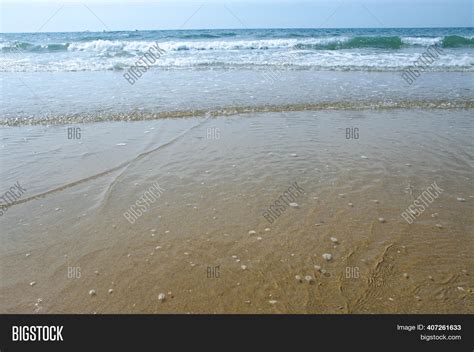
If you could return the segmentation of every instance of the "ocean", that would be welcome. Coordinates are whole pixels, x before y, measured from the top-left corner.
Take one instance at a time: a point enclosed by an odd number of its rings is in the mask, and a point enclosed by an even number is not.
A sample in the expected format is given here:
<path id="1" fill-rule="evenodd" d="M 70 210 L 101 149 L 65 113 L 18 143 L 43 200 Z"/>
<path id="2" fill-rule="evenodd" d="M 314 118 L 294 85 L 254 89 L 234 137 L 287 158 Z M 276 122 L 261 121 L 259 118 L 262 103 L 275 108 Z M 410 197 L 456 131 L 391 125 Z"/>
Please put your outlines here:
<path id="1" fill-rule="evenodd" d="M 447 51 L 440 60 L 431 66 L 432 71 L 474 71 L 474 30 L 470 28 L 426 28 L 422 29 L 266 29 L 244 30 L 193 30 L 171 31 L 129 31 L 94 33 L 90 32 L 68 33 L 2 34 L 0 40 L 2 55 L 2 72 L 60 72 L 122 70 L 133 64 L 136 57 L 144 54 L 153 43 L 157 42 L 168 54 L 155 65 L 162 69 L 228 69 L 276 67 L 294 69 L 376 71 L 400 70 L 412 63 L 414 56 L 421 54 L 428 45 L 439 45 Z M 25 56 L 20 59 L 11 54 L 20 50 Z M 290 60 L 284 60 L 288 55 L 293 55 Z"/>
<path id="2" fill-rule="evenodd" d="M 407 105 L 424 107 L 428 101 L 433 106 L 449 104 L 461 107 L 472 104 L 472 73 L 474 69 L 474 28 L 406 28 L 402 29 L 254 29 L 186 30 L 0 34 L 0 68 L 3 91 L 0 119 L 2 124 L 19 124 L 46 121 L 53 123 L 74 122 L 86 118 L 93 121 L 107 119 L 140 119 L 161 116 L 179 116 L 218 110 L 226 112 L 253 110 L 279 109 L 285 105 L 297 110 L 303 106 L 329 108 Z M 123 76 L 131 66 L 156 43 L 165 52 L 132 87 Z M 425 68 L 424 73 L 414 84 L 408 85 L 401 77 L 403 70 L 409 67 L 433 44 L 443 51 L 436 60 Z"/>

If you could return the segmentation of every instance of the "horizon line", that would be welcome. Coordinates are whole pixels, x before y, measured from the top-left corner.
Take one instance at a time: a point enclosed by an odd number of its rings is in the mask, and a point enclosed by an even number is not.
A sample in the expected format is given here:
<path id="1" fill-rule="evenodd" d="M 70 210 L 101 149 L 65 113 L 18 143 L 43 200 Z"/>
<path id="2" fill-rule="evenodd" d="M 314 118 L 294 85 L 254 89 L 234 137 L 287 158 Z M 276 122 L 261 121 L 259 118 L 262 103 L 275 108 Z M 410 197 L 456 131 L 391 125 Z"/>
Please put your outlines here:
<path id="1" fill-rule="evenodd" d="M 97 31 L 95 30 L 67 31 L 52 31 L 30 32 L 0 32 L 0 34 L 30 34 L 63 33 L 82 33 L 86 32 L 91 33 L 103 33 L 126 32 L 135 32 L 158 31 L 187 31 L 224 30 L 239 30 L 243 31 L 252 30 L 279 29 L 287 30 L 310 29 L 320 30 L 341 29 L 453 29 L 458 28 L 467 29 L 471 28 L 474 29 L 474 26 L 440 26 L 438 27 L 266 27 L 244 28 L 206 28 L 184 29 L 180 28 L 174 29 L 130 29 L 108 30 Z"/>

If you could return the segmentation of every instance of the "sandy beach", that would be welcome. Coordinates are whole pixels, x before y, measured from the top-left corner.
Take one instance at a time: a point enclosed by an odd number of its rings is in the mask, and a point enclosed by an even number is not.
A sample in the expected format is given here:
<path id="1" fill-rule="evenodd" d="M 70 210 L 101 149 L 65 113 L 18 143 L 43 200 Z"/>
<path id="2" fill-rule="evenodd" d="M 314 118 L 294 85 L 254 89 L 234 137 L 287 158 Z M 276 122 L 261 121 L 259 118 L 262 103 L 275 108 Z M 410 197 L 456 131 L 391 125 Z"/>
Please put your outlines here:
<path id="1" fill-rule="evenodd" d="M 0 219 L 2 227 L 0 312 L 7 313 L 474 313 L 472 269 L 474 265 L 472 109 L 348 109 L 344 110 L 275 111 L 221 116 L 202 115 L 130 122 L 116 121 L 80 124 L 82 139 L 64 141 L 67 128 L 74 125 L 44 125 L 3 127 L 2 167 L 11 171 L 2 182 L 2 190 L 18 181 L 27 191 Z M 443 190 L 410 225 L 400 216 L 434 181 Z M 262 215 L 295 182 L 305 191 L 271 223 Z M 139 215 L 131 224 L 123 214 L 141 198 Z M 159 195 L 144 202 L 143 195 L 156 183 L 163 189 Z"/>

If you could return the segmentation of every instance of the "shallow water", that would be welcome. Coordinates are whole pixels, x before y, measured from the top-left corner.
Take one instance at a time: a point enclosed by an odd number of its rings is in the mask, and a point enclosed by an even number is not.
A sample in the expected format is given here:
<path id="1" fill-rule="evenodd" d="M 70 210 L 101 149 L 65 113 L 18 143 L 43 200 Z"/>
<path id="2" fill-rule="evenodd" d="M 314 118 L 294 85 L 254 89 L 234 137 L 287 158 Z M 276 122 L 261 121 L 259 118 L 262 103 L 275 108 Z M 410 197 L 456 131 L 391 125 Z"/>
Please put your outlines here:
<path id="1" fill-rule="evenodd" d="M 25 126 L 5 128 L 10 138 L 5 143 L 1 164 L 18 171 L 1 182 L 3 188 L 19 179 L 28 192 L 2 216 L 1 279 L 2 312 L 104 312 L 299 313 L 473 313 L 473 227 L 472 146 L 472 109 L 384 109 L 378 110 L 293 111 L 258 113 L 230 116 L 84 124 L 82 140 L 67 140 L 64 126 Z M 299 208 L 288 208 L 271 224 L 261 215 L 295 181 L 306 191 L 297 201 Z M 434 181 L 444 192 L 410 225 L 401 218 L 401 213 Z M 166 191 L 131 225 L 122 215 L 155 181 Z M 358 128 L 358 139 L 347 139 L 346 128 Z M 81 278 L 68 278 L 69 267 L 81 269 Z M 294 275 L 311 275 L 315 281 L 299 283 Z M 219 277 L 208 278 L 208 270 L 219 265 Z M 164 304 L 156 298 L 161 291 L 168 295 Z M 321 254 L 330 253 L 334 259 L 326 263 Z M 328 272 L 323 275 L 313 267 L 319 265 Z M 93 288 L 98 292 L 93 298 L 87 293 Z M 337 237 L 339 244 L 332 243 L 329 238 Z"/>
<path id="2" fill-rule="evenodd" d="M 314 71 L 278 71 L 276 76 L 269 79 L 267 70 L 217 70 L 207 71 L 172 70 L 147 72 L 132 87 L 120 74 L 112 72 L 20 73 L 3 73 L 3 103 L 0 107 L 0 124 L 9 125 L 41 123 L 46 124 L 80 123 L 84 121 L 137 120 L 176 116 L 202 115 L 210 111 L 213 115 L 232 114 L 244 111 L 273 111 L 326 109 L 421 108 L 473 107 L 474 87 L 472 83 L 473 72 L 426 72 L 410 86 L 403 80 L 400 72 L 336 72 Z"/>

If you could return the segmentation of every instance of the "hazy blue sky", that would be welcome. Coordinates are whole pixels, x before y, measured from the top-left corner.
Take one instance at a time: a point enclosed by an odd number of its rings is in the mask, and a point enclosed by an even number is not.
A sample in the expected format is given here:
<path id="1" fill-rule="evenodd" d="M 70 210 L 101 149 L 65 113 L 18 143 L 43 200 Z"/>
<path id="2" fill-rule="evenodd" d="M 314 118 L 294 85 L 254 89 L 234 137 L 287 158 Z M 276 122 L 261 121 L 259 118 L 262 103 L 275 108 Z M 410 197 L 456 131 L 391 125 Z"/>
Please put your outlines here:
<path id="1" fill-rule="evenodd" d="M 199 1 L 191 0 L 159 1 L 103 0 L 46 2 L 40 0 L 0 1 L 2 12 L 0 27 L 0 32 L 31 32 L 80 31 L 167 29 L 232 28 L 292 28 L 379 27 L 466 27 L 473 26 L 473 0 L 366 0 L 325 1 L 255 0 Z"/>

